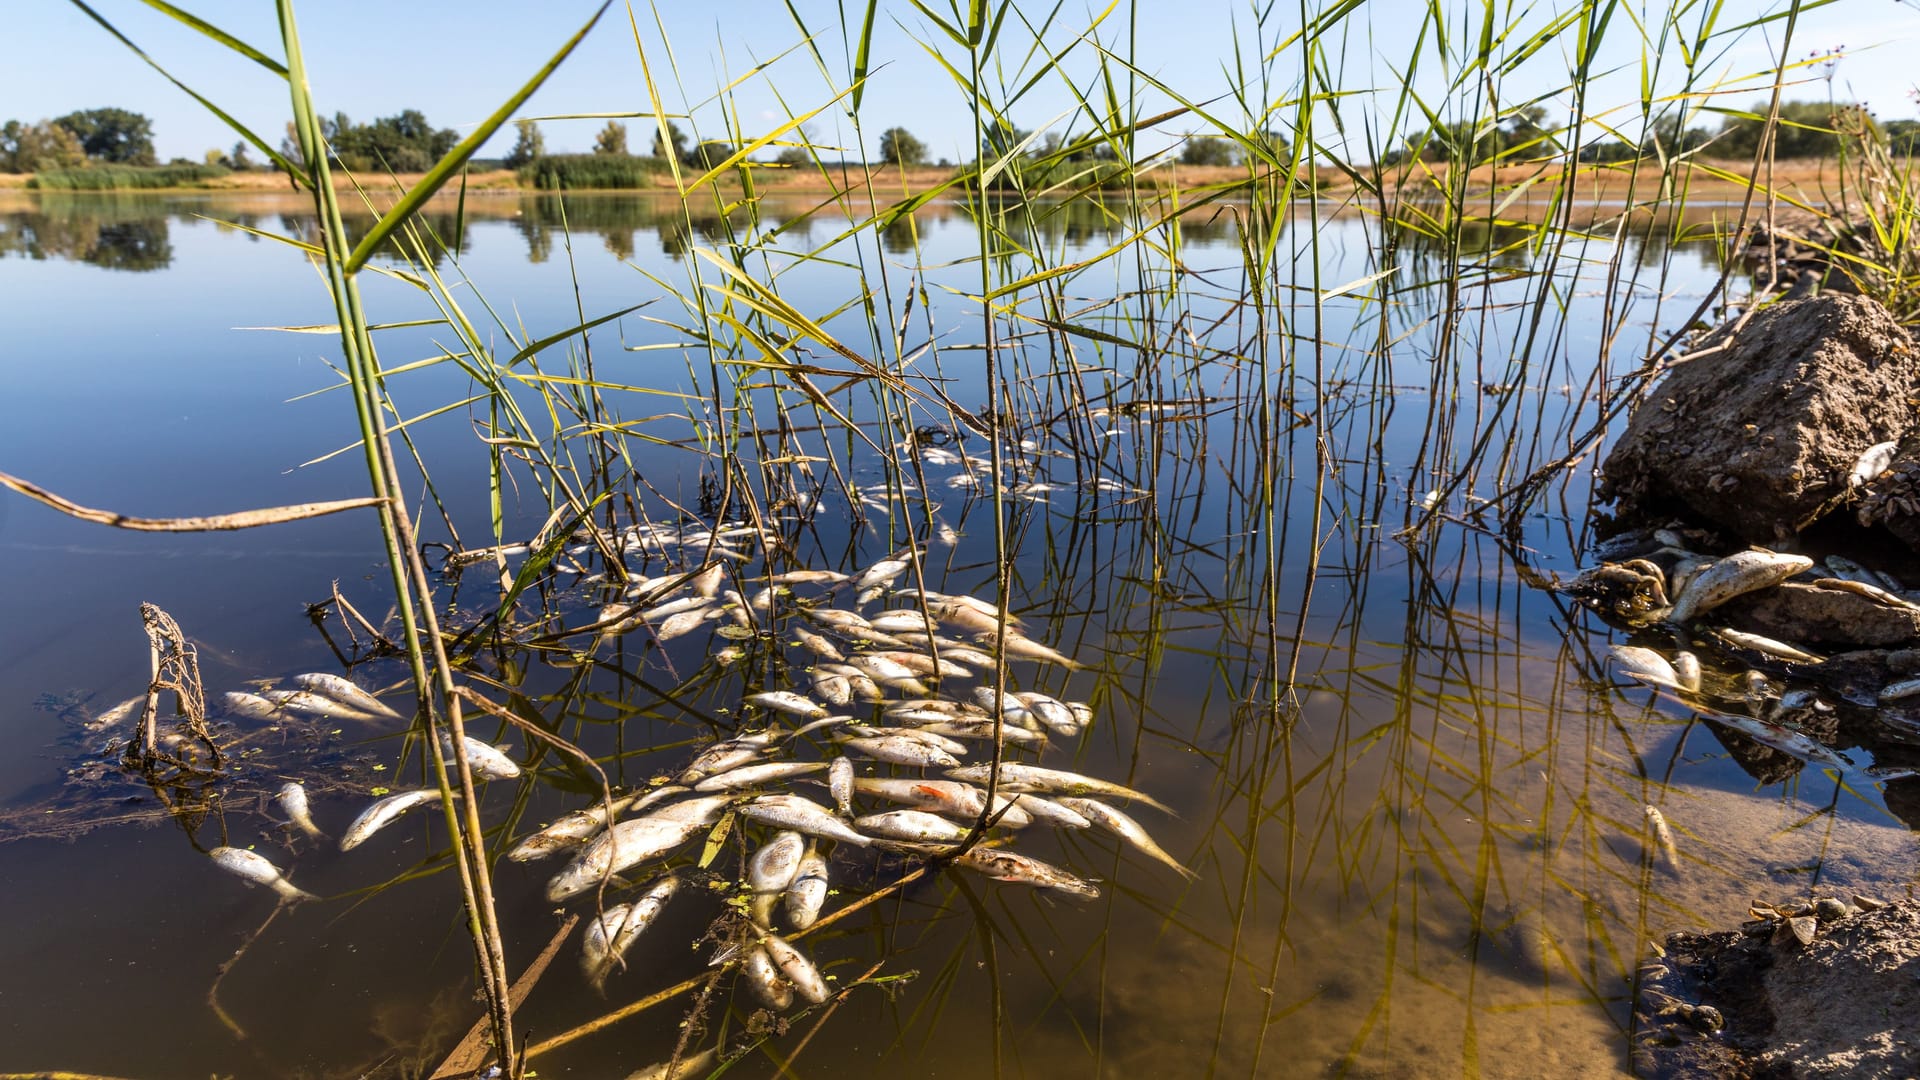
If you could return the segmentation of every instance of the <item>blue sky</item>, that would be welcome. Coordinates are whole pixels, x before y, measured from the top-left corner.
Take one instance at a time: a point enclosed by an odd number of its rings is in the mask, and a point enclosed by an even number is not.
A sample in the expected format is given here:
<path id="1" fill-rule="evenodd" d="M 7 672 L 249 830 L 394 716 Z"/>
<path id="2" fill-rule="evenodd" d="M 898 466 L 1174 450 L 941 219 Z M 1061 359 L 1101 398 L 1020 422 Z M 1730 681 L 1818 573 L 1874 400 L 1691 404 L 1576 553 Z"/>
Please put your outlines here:
<path id="1" fill-rule="evenodd" d="M 486 116 L 591 14 L 595 4 L 574 0 L 541 3 L 309 0 L 297 6 L 314 89 L 323 108 L 363 120 L 418 107 L 437 125 L 465 130 Z M 834 95 L 783 1 L 718 4 L 661 1 L 656 8 L 634 7 L 640 46 L 625 7 L 613 7 L 587 42 L 522 112 L 534 116 L 646 111 L 641 47 L 671 107 L 690 111 L 703 136 L 725 134 L 716 90 L 742 78 L 726 105 L 752 133 L 824 104 Z M 7 12 L 9 62 L 0 69 L 0 118 L 42 119 L 80 108 L 114 105 L 152 116 L 161 157 L 193 157 L 236 141 L 232 132 L 141 62 L 69 2 L 34 0 Z M 1275 15 L 1259 29 L 1249 0 L 1123 0 L 1110 9 L 1067 2 L 1044 39 L 1053 50 L 1072 49 L 1067 67 L 1090 90 L 1096 57 L 1084 34 L 1090 26 L 1100 42 L 1191 99 L 1225 94 L 1237 44 L 1250 72 L 1267 48 L 1298 25 L 1297 15 Z M 872 51 L 874 67 L 860 115 L 868 153 L 888 126 L 904 125 L 928 143 L 933 157 L 967 158 L 971 126 L 963 95 L 921 44 L 932 43 L 958 64 L 959 51 L 905 0 L 882 3 Z M 1836 96 L 1866 100 L 1884 118 L 1920 116 L 1909 94 L 1920 74 L 1911 60 L 1920 30 L 1920 0 L 1841 0 L 1802 15 L 1792 55 L 1845 48 L 1831 86 Z M 286 92 L 273 76 L 134 0 L 92 0 L 95 8 L 187 83 L 277 143 L 287 116 Z M 1345 89 L 1367 91 L 1348 99 L 1342 119 L 1359 124 L 1396 94 L 1424 5 L 1401 0 L 1372 0 L 1326 43 Z M 845 84 L 864 2 L 793 0 L 837 87 Z M 1728 105 L 1745 105 L 1759 96 L 1738 79 L 1768 69 L 1778 48 L 1778 24 L 1720 45 L 1708 66 Z M 1593 100 L 1603 107 L 1630 106 L 1638 100 L 1643 44 L 1623 12 L 1610 31 Z M 272 2 L 265 0 L 178 0 L 183 7 L 272 54 L 280 52 Z M 1503 78 L 1502 98 L 1520 101 L 1565 85 L 1568 59 L 1558 41 Z M 1021 127 L 1061 126 L 1074 98 L 1060 78 L 1049 76 L 1012 111 Z M 1000 44 L 999 78 L 1016 85 L 1034 33 L 1011 19 Z M 602 119 L 543 123 L 550 150 L 587 150 Z M 852 147 L 856 138 L 843 110 L 829 108 L 810 126 L 816 141 Z M 1433 53 L 1432 37 L 1414 85 L 1431 100 L 1443 98 L 1450 75 Z M 1523 26 L 1539 26 L 1572 0 L 1544 0 L 1536 4 L 1500 3 Z M 1755 0 L 1726 0 L 1720 24 L 1729 26 L 1782 6 Z M 1299 66 L 1291 52 L 1274 64 L 1269 102 L 1287 96 Z M 1457 38 L 1480 5 L 1447 0 Z M 1670 4 L 1628 4 L 1638 23 L 1656 25 Z M 1824 97 L 1829 89 L 1815 69 L 1789 96 Z M 651 139 L 650 120 L 631 121 L 630 145 L 641 152 Z M 1183 119 L 1160 128 L 1161 142 L 1201 125 Z M 1145 92 L 1143 111 L 1166 108 L 1166 100 Z M 504 153 L 511 134 L 498 136 L 486 152 Z M 1034 2 L 1021 10 L 1040 19 L 1050 7 Z M 1560 115 L 1564 96 L 1548 100 Z"/>

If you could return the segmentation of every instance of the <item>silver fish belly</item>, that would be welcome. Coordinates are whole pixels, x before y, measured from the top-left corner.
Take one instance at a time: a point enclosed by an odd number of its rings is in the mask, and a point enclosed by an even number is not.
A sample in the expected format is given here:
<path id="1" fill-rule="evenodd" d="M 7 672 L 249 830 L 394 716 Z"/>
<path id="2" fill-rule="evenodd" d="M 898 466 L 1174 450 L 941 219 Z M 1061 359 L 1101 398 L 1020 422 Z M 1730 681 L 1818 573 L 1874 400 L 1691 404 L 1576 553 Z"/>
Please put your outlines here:
<path id="1" fill-rule="evenodd" d="M 760 796 L 739 805 L 739 813 L 746 817 L 806 834 L 845 842 L 860 847 L 869 846 L 869 838 L 855 831 L 822 806 L 795 795 L 781 794 Z"/>
<path id="2" fill-rule="evenodd" d="M 358 815 L 343 834 L 339 850 L 346 851 L 356 847 L 402 815 L 415 808 L 439 800 L 441 794 L 435 789 L 419 789 L 388 796 L 370 805 Z M 459 792 L 453 792 L 454 797 L 459 798 Z"/>
<path id="3" fill-rule="evenodd" d="M 244 879 L 270 888 L 288 901 L 300 901 L 316 899 L 314 895 L 294 886 L 274 864 L 263 856 L 247 850 L 224 846 L 212 849 L 208 854 L 217 866 Z"/>
<path id="4" fill-rule="evenodd" d="M 297 781 L 284 784 L 275 795 L 276 801 L 291 822 L 311 837 L 319 838 L 324 835 L 312 818 L 308 796 L 303 785 Z"/>
<path id="5" fill-rule="evenodd" d="M 404 719 L 402 715 L 346 678 L 328 673 L 313 673 L 296 676 L 291 681 L 297 686 L 332 699 L 359 711 L 387 719 L 397 720 Z"/>

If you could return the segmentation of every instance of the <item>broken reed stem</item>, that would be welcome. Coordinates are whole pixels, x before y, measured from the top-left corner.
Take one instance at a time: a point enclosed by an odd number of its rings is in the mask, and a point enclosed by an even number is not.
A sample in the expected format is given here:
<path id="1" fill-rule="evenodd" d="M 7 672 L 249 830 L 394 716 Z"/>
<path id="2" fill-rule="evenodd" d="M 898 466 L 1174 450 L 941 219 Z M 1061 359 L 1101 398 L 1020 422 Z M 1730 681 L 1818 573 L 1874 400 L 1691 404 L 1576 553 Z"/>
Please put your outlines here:
<path id="1" fill-rule="evenodd" d="M 188 532 L 231 531 L 315 518 L 345 511 L 380 506 L 381 499 L 368 497 L 320 503 L 300 504 L 203 517 L 145 518 L 82 506 L 27 480 L 0 471 L 0 485 L 70 516 L 95 523 L 132 530 L 154 532 Z"/>

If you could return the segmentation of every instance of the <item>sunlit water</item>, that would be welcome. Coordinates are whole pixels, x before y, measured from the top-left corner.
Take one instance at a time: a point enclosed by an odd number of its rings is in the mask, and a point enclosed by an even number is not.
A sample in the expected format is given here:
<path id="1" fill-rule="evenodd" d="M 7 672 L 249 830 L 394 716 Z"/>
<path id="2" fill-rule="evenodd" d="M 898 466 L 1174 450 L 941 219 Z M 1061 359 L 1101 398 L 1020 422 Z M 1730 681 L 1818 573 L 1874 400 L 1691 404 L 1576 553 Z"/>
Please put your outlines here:
<path id="1" fill-rule="evenodd" d="M 1026 835 L 1018 846 L 1104 883 L 1093 903 L 948 873 L 918 882 L 806 942 L 837 980 L 895 976 L 769 1040 L 731 1074 L 842 1076 L 1620 1075 L 1628 1066 L 1631 982 L 1651 939 L 1738 921 L 1749 899 L 1803 896 L 1810 885 L 1901 893 L 1916 846 L 1872 777 L 1807 768 L 1783 781 L 1752 779 L 1711 727 L 1608 680 L 1605 625 L 1522 579 L 1491 536 L 1456 521 L 1401 542 L 1409 507 L 1448 478 L 1417 467 L 1430 408 L 1458 403 L 1464 446 L 1530 315 L 1507 305 L 1470 313 L 1441 366 L 1424 310 L 1403 313 L 1391 372 L 1330 350 L 1321 484 L 1311 426 L 1294 427 L 1270 519 L 1249 482 L 1260 376 L 1222 363 L 1184 385 L 1213 402 L 1156 423 L 1110 417 L 1118 490 L 1067 480 L 1043 502 L 1016 502 L 1014 607 L 1090 670 L 1017 668 L 1023 684 L 1095 703 L 1093 729 L 1045 761 L 1151 791 L 1179 813 L 1136 812 L 1197 882 L 1098 837 Z M 336 834 L 378 788 L 420 782 L 397 734 L 349 727 L 252 734 L 257 753 L 178 818 L 100 759 L 74 721 L 145 688 L 141 601 L 169 610 L 196 643 L 210 692 L 342 665 L 306 611 L 338 588 L 376 621 L 391 605 L 377 526 L 356 514 L 238 534 L 148 535 L 82 524 L 10 494 L 0 500 L 0 695 L 12 751 L 1 759 L 0 1070 L 63 1069 L 138 1077 L 423 1075 L 481 1013 L 452 875 L 439 831 L 421 814 L 348 854 L 289 835 L 264 797 L 284 776 L 308 780 L 322 826 Z M 0 294 L 8 297 L 0 466 L 79 502 L 131 514 L 168 517 L 348 497 L 365 488 L 353 424 L 328 337 L 241 329 L 331 322 L 321 283 L 298 252 L 224 224 L 300 233 L 310 224 L 292 201 L 20 199 L 0 219 Z M 523 341 L 662 295 L 646 272 L 684 288 L 686 251 L 724 237 L 675 224 L 668 204 L 610 197 L 569 202 L 570 244 L 551 201 L 493 196 L 469 212 L 460 267 Z M 696 740 L 737 723 L 739 696 L 778 679 L 710 664 L 704 634 L 652 652 L 632 641 L 588 673 L 518 656 L 530 705 L 627 785 L 676 768 Z M 973 223 L 955 207 L 936 206 L 844 258 L 891 282 L 892 323 L 923 265 L 933 310 L 915 310 L 907 347 L 938 340 L 950 395 L 980 406 L 978 309 L 938 288 L 977 289 Z M 580 976 L 570 941 L 517 1018 L 535 1044 L 704 970 L 716 901 L 694 889 L 673 903 L 599 999 Z M 1519 395 L 1518 472 L 1554 453 L 1530 432 L 1579 429 L 1608 283 L 1566 267 L 1568 316 Z M 622 347 L 683 341 L 684 307 L 666 298 L 592 335 L 601 380 L 697 395 L 707 389 L 703 355 Z M 672 1052 L 689 995 L 535 1057 L 541 1076 L 621 1076 Z M 465 409 L 410 429 L 468 543 L 488 543 L 485 460 Z M 929 495 L 963 539 L 928 556 L 934 589 L 992 595 L 992 506 L 929 467 Z M 1225 218 L 1182 236 L 1194 334 L 1245 355 L 1226 303 L 1242 253 Z M 519 834 L 585 802 L 580 775 L 546 756 L 534 780 L 488 789 L 483 820 Z M 541 890 L 557 864 L 501 864 L 495 878 L 516 974 L 561 925 Z M 1716 272 L 1701 252 L 1674 251 L 1665 278 L 1620 288 L 1631 335 L 1689 312 Z M 859 529 L 842 501 L 801 532 L 795 564 L 855 569 L 892 551 L 884 514 Z M 1374 273 L 1365 222 L 1344 217 L 1288 231 L 1293 258 L 1319 258 L 1322 290 Z M 1570 573 L 1586 507 L 1584 471 L 1542 503 L 1528 538 L 1536 570 Z M 218 843 L 256 846 L 326 901 L 284 911 L 200 855 Z M 645 482 L 683 506 L 700 505 L 701 458 L 634 442 Z M 783 296 L 816 316 L 847 302 L 851 268 L 781 266 Z M 395 384 L 401 410 L 422 413 L 472 393 L 466 378 L 445 364 Z M 753 1003 L 722 982 L 691 1046 L 743 1040 Z M 1097 255 L 1121 237 L 1088 216 L 1043 238 L 1061 263 Z M 842 856 L 834 908 L 897 878 L 900 865 Z M 387 366 L 434 356 L 452 337 L 435 326 L 383 335 Z M 431 314 L 408 285 L 379 280 L 367 298 L 379 323 Z M 624 408 L 668 440 L 696 434 L 680 398 Z M 1643 813 L 1658 805 L 1679 834 L 1680 868 L 1657 863 Z M 547 510 L 531 490 L 506 510 L 508 540 L 531 534 Z M 498 597 L 472 574 L 441 600 L 471 614 Z M 1329 302 L 1323 337 L 1351 345 L 1357 307 Z M 826 214 L 792 236 L 796 250 L 827 243 L 840 220 Z M 1447 496 L 1457 518 L 1500 486 L 1488 477 Z M 396 685 L 405 668 L 387 659 L 355 671 L 363 685 Z M 1287 301 L 1295 332 L 1312 333 L 1311 298 Z M 852 459 L 857 485 L 884 476 L 868 450 Z M 1124 258 L 1108 273 L 1108 289 L 1141 288 Z M 1520 294 L 1497 282 L 1470 296 L 1510 305 Z M 1146 396 L 1117 376 L 1114 403 Z M 857 313 L 833 326 L 864 343 Z M 1285 403 L 1312 416 L 1311 390 Z"/>

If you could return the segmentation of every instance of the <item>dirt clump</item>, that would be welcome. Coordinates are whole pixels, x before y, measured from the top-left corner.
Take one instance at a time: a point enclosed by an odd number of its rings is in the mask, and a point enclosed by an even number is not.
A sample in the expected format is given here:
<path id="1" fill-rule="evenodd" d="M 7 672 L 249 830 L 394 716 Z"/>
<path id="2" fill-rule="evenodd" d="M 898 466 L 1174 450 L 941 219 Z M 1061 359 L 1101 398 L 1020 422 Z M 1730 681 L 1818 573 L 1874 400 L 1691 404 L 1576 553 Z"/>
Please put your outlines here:
<path id="1" fill-rule="evenodd" d="M 1599 497 L 1617 502 L 1620 518 L 1678 516 L 1710 523 L 1752 542 L 1766 543 L 1789 538 L 1859 493 L 1848 481 L 1864 452 L 1878 444 L 1902 440 L 1915 427 L 1916 403 L 1920 401 L 1920 357 L 1907 333 L 1878 302 L 1860 296 L 1828 294 L 1811 299 L 1781 302 L 1706 336 L 1692 358 L 1674 368 L 1632 415 L 1625 434 L 1603 464 Z"/>

